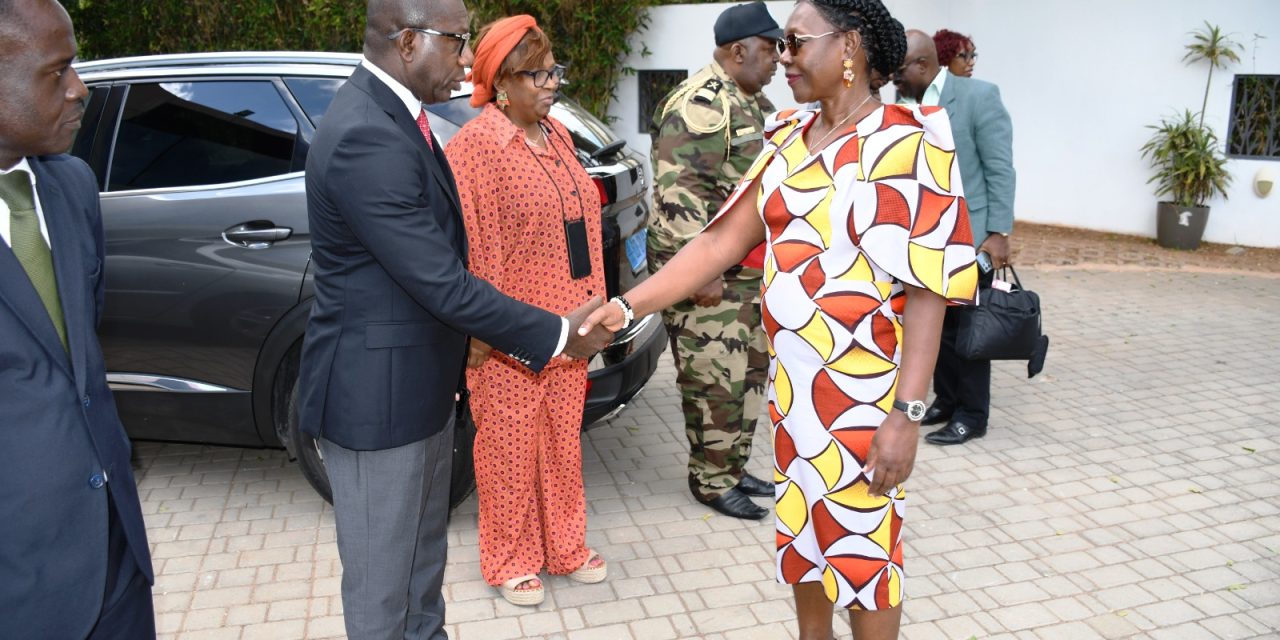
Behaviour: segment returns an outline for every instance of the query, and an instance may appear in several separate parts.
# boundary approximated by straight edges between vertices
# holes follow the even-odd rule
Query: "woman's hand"
[[[595,326],[602,326],[609,331],[616,332],[624,327],[625,316],[619,304],[609,301],[596,308],[578,328],[578,335],[586,336]]]
[[[467,367],[472,369],[480,367],[488,358],[492,349],[491,346],[473,337],[470,343],[470,350],[467,363]]]
[[[869,486],[868,493],[872,496],[881,496],[906,480],[913,470],[919,438],[919,424],[908,420],[902,412],[895,409],[890,412],[873,437],[868,456],[863,472],[870,475],[874,471],[873,479]]]

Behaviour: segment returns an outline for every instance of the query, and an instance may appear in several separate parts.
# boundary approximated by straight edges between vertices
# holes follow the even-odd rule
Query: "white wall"
[[[1200,109],[1208,67],[1202,62],[1188,67],[1181,61],[1190,32],[1209,20],[1244,45],[1241,63],[1214,75],[1205,121],[1226,141],[1233,73],[1280,74],[1280,1],[1276,0],[1022,0],[887,0],[888,7],[905,26],[930,32],[944,26],[972,36],[980,53],[974,77],[997,83],[1013,118],[1018,186],[1016,208],[1018,219],[1150,236],[1155,234],[1155,196],[1146,181],[1152,173],[1138,152],[1151,133],[1144,127],[1185,108]],[[636,51],[647,45],[651,56],[633,55],[626,63],[637,69],[698,69],[709,61],[713,48],[712,23],[728,3],[654,7],[649,30],[635,36]],[[1280,247],[1280,188],[1263,200],[1253,193],[1253,176],[1265,165],[1280,174],[1280,161],[1231,160],[1228,167],[1235,179],[1227,200],[1214,198],[1205,240],[1263,247]],[[637,133],[637,85],[635,76],[622,77],[611,113],[633,149],[648,152],[649,136]],[[765,91],[781,107],[794,104],[780,73]],[[768,2],[771,12],[782,25],[794,5],[790,2]]]

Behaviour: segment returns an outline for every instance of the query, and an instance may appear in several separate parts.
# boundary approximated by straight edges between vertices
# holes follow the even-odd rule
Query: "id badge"
[[[580,279],[589,276],[592,270],[590,256],[590,250],[586,230],[585,217],[574,220],[564,220],[569,262],[570,274],[573,279]]]

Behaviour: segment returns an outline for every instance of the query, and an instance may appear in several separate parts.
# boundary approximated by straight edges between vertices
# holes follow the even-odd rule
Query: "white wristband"
[[[621,310],[624,316],[624,328],[631,325],[634,320],[634,314],[633,310],[627,302],[622,296],[616,296],[609,301],[616,304]]]

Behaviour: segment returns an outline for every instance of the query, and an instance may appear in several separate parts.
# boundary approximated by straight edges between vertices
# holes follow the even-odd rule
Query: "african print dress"
[[[768,407],[774,430],[778,580],[785,583],[822,582],[827,596],[842,608],[876,610],[897,606],[903,599],[901,531],[905,494],[901,485],[884,496],[868,496],[868,478],[862,471],[875,430],[885,419],[895,397],[905,299],[903,283],[928,289],[958,304],[975,302],[977,279],[971,234],[949,122],[943,110],[893,105],[876,110],[811,158],[802,135],[818,114],[813,111],[780,113],[767,127],[769,142],[724,210],[761,178],[759,209],[766,225],[767,245],[762,314],[772,356]]]

